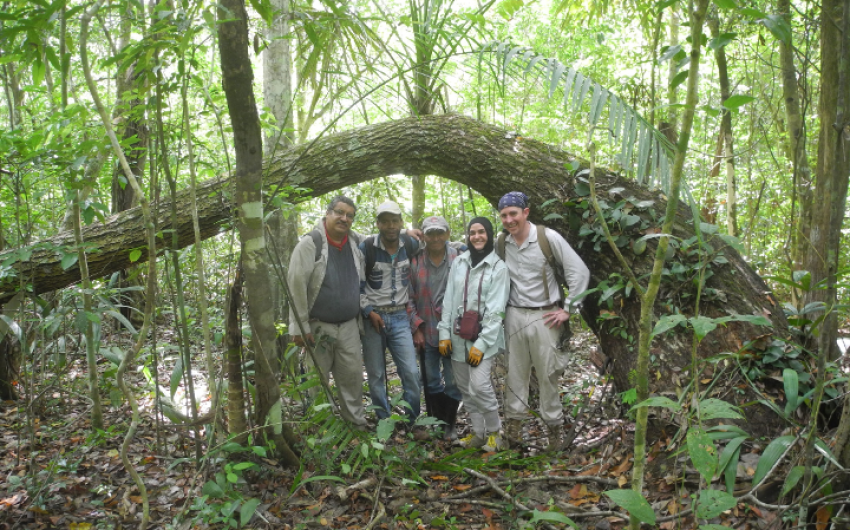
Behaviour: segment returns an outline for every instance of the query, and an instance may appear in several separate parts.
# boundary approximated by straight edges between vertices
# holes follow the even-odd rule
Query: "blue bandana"
[[[528,208],[528,197],[524,193],[517,191],[513,191],[504,195],[500,200],[498,204],[498,210],[500,211],[507,207],[518,207],[522,209]]]

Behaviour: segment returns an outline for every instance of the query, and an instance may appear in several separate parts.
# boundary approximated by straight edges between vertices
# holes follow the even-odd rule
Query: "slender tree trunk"
[[[265,104],[270,110],[275,119],[276,128],[267,131],[263,144],[268,158],[291,147],[294,139],[293,114],[291,39],[290,18],[292,14],[290,0],[272,0],[271,5],[275,14],[272,23],[266,30],[268,45],[263,52],[263,91]],[[288,210],[285,214],[282,208],[277,208],[268,219],[270,237],[274,238],[274,244],[270,247],[280,251],[279,261],[288,265],[293,250],[298,240],[298,218],[294,211]],[[289,305],[281,286],[281,279],[272,276],[272,283],[268,286],[275,310],[275,322],[286,322],[289,309]],[[289,343],[289,333],[280,336],[277,342],[278,352],[282,354]],[[274,373],[279,373],[281,359],[278,355],[273,361]]]
[[[270,361],[276,358],[276,347],[273,303],[268,294],[268,287],[271,283],[263,224],[263,154],[260,124],[253,92],[253,73],[248,52],[248,36],[247,15],[244,4],[239,0],[225,0],[218,5],[218,39],[223,80],[233,132],[236,159],[235,176],[235,199],[237,210],[237,225],[243,250],[243,261],[249,320],[253,329],[252,342],[254,350],[257,399],[256,408],[257,425],[268,425],[268,434],[276,440],[278,453],[286,466],[298,466],[298,459],[283,436],[284,430],[280,389]]]
[[[245,411],[245,402],[243,382],[242,357],[242,333],[239,316],[242,303],[242,286],[243,280],[241,262],[237,267],[233,282],[229,291],[229,302],[227,308],[225,341],[227,350],[228,384],[228,424],[230,436],[238,443],[244,443],[247,439],[248,426]]]
[[[731,111],[723,107],[721,111],[721,120],[720,137],[722,142],[726,181],[727,231],[728,235],[738,236],[737,200],[733,142],[732,117]],[[731,95],[725,47],[720,47],[715,50],[714,54],[717,65],[721,96],[721,104],[725,102]],[[708,22],[713,37],[720,36],[719,20],[715,14]]]
[[[788,137],[788,149],[792,165],[792,218],[789,224],[789,237],[791,245],[791,258],[794,270],[802,270],[806,267],[805,259],[808,247],[807,239],[810,228],[812,211],[812,175],[806,147],[806,131],[798,87],[799,82],[794,57],[793,42],[790,37],[787,42],[779,41],[782,86]],[[778,0],[777,5],[780,14],[785,17],[790,27],[791,23],[790,0]],[[792,293],[795,302],[803,294],[794,289]]]
[[[674,46],[679,44],[679,19],[678,6],[675,4],[669,7],[670,21],[668,28],[668,45]],[[669,62],[668,79],[668,91],[667,96],[668,104],[672,106],[678,103],[678,87],[673,87],[672,82],[678,71],[676,66],[676,61],[671,59]],[[666,122],[670,123],[669,127],[674,131],[678,129],[678,113],[674,110],[668,110]]]
[[[672,170],[671,181],[662,234],[672,234],[673,230],[685,161],[692,129],[693,121],[698,100],[699,67],[701,56],[701,40],[708,0],[698,0],[690,4],[691,48],[686,100],[675,158]],[[655,300],[659,293],[669,240],[666,235],[659,239],[652,270],[646,290],[640,300],[640,313],[638,347],[639,349],[636,362],[637,378],[637,401],[642,402],[650,397],[649,370]],[[646,450],[648,415],[648,407],[641,407],[637,412],[634,445],[634,462],[631,485],[633,490],[642,495],[646,460]],[[639,530],[642,522],[634,516],[630,516],[630,526],[631,530]]]
[[[91,318],[96,317],[92,312],[92,297],[91,293],[92,287],[86,260],[86,254],[83,244],[80,215],[79,192],[77,192],[77,199],[74,203],[74,216],[76,220],[74,228],[74,232],[78,253],[78,263],[82,282],[83,308],[85,319],[79,319],[85,323],[86,355],[88,372],[89,396],[92,401],[91,422],[92,430],[100,430],[104,428],[101,402],[99,392],[98,373],[94,340],[93,325]]]
[[[814,211],[810,240],[813,247],[809,270],[812,274],[812,283],[825,280],[825,289],[817,293],[826,306],[826,315],[820,327],[818,339],[819,373],[823,373],[826,361],[837,358],[837,281],[843,224],[850,176],[850,37],[850,0],[826,0],[822,3],[821,52],[821,97],[819,110],[821,129],[819,143],[817,184],[814,203],[823,206]],[[836,437],[836,451],[842,464],[850,466],[850,397],[845,396],[843,412]]]

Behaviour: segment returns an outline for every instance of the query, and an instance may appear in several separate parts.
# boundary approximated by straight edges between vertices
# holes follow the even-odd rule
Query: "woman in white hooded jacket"
[[[492,223],[485,217],[476,217],[470,221],[467,231],[469,252],[461,255],[452,263],[443,303],[443,312],[439,326],[439,351],[444,356],[451,356],[456,383],[460,390],[472,425],[472,434],[461,440],[465,445],[492,451],[504,448],[500,434],[501,424],[496,396],[489,377],[494,357],[505,349],[503,321],[510,290],[510,280],[507,267],[494,251],[494,236]],[[468,311],[478,312],[479,326],[472,326],[473,336],[463,330],[458,334],[457,320]]]

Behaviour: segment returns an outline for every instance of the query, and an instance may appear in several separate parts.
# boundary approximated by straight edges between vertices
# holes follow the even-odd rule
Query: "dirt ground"
[[[568,450],[553,455],[544,451],[544,428],[536,418],[524,423],[524,449],[487,454],[442,441],[438,436],[420,442],[402,428],[381,440],[374,432],[356,433],[329,415],[295,423],[302,437],[300,470],[284,469],[261,448],[239,451],[219,440],[212,448],[205,446],[208,433],[155,422],[150,392],[139,390],[143,421],[127,452],[132,463],[143,478],[150,501],[150,528],[175,529],[237,527],[259,529],[329,528],[486,528],[564,528],[566,516],[579,527],[599,530],[620,529],[626,525],[626,514],[603,492],[629,486],[633,446],[633,426],[619,397],[599,372],[595,339],[591,333],[577,333],[572,340],[573,358],[562,379],[562,394],[568,419],[564,434],[573,440]],[[0,404],[0,530],[69,528],[78,530],[138,528],[143,507],[141,495],[123,466],[118,452],[131,414],[113,387],[104,396],[106,430],[92,435],[89,420],[89,399],[85,396],[84,359],[74,359],[62,373],[39,375],[38,393],[27,399]],[[666,433],[649,447],[650,470],[645,480],[647,497],[662,529],[697,528],[689,509],[700,482],[687,457]],[[707,522],[739,530],[781,528],[781,512],[753,502],[742,502]],[[758,447],[747,447],[738,470],[738,487],[745,488],[758,456]],[[504,370],[498,365],[492,374],[498,393],[503,388]],[[466,413],[460,409],[459,436],[468,434]],[[136,373],[137,389],[145,389],[143,373]],[[297,398],[289,403],[291,412],[300,408]],[[168,388],[165,369],[159,380]],[[196,441],[203,458],[196,461]],[[100,366],[106,377],[111,365]]]

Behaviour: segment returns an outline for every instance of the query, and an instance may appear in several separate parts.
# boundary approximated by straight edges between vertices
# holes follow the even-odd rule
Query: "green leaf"
[[[823,455],[828,460],[834,465],[841,470],[841,465],[839,464],[835,456],[830,449],[821,439],[817,438],[815,441],[815,449]]]
[[[255,512],[260,503],[260,499],[255,498],[251,498],[243,503],[240,512],[240,516],[241,524],[243,527],[248,524]]]
[[[698,518],[710,519],[718,516],[725,511],[734,508],[737,504],[737,499],[728,493],[720,490],[712,489],[708,489],[700,492],[698,499],[698,504],[696,510],[696,514]]]
[[[784,496],[788,493],[799,483],[800,479],[804,476],[806,468],[805,466],[794,466],[790,471],[787,476],[783,486],[780,496]]]
[[[756,485],[764,478],[767,473],[777,462],[785,451],[796,438],[790,435],[785,435],[777,438],[771,441],[766,448],[759,459],[755,473],[752,480],[752,484]]]
[[[747,437],[738,437],[731,440],[722,451],[719,459],[718,472],[724,473],[725,484],[728,492],[733,494],[737,468],[737,464],[739,459],[741,446]]]
[[[737,37],[737,33],[724,33],[712,39],[709,42],[708,46],[713,50],[717,50],[721,49],[733,41]],[[734,0],[728,0],[733,3],[734,3]]]
[[[680,314],[675,314],[673,315],[666,315],[657,322],[651,334],[652,338],[671,329],[682,322],[687,320],[685,316]]]
[[[63,255],[61,259],[60,264],[63,270],[67,270],[75,264],[77,263],[78,259],[78,253],[69,253]]]
[[[379,421],[376,431],[377,436],[378,440],[384,441],[388,439],[391,435],[394,429],[395,424],[395,420],[391,418],[384,418]]]
[[[777,39],[786,44],[790,42],[792,34],[790,25],[789,24],[785,17],[779,14],[773,14],[759,20],[757,22],[765,26]]]
[[[710,398],[700,402],[700,411],[702,420],[708,420],[724,418],[729,419],[744,419],[743,415],[739,412],[738,407],[725,401],[714,398]]]
[[[707,433],[698,427],[690,428],[687,434],[687,441],[688,453],[695,468],[706,480],[710,483],[715,474],[718,461],[717,454],[717,450]]]
[[[40,59],[36,59],[32,65],[32,82],[35,87],[41,85],[44,79],[46,68],[44,63]]]
[[[670,82],[670,88],[675,88],[682,84],[688,78],[689,72],[688,70],[683,70],[677,74]]]
[[[739,95],[741,94],[731,96],[722,103],[722,106],[728,109],[733,111],[744,105],[757,99],[756,97],[745,95]]]
[[[576,523],[565,515],[559,512],[541,511],[535,509],[532,513],[531,523],[535,523],[540,521],[555,522],[567,524],[577,529],[579,528]]]
[[[633,406],[630,411],[633,411],[639,408],[648,407],[660,407],[669,409],[673,411],[679,411],[681,408],[679,404],[664,396],[656,396],[647,399]]]
[[[108,310],[104,313],[111,316],[120,322],[130,332],[135,335],[137,331],[131,323],[125,316],[118,312],[113,310]]]
[[[712,235],[718,233],[718,227],[716,224],[712,224],[703,222],[700,222],[699,225],[700,230],[702,233]]]
[[[270,25],[273,20],[273,10],[271,4],[268,0],[250,0],[250,4],[266,23]]]
[[[656,515],[650,505],[642,495],[632,490],[610,490],[603,493],[616,504],[625,509],[628,513],[644,523],[654,525],[656,520]]]
[[[252,446],[251,449],[253,453],[261,457],[265,457],[267,456],[267,452],[265,448],[266,447],[258,446]]]
[[[734,0],[713,0],[714,2],[719,8],[724,9],[735,9],[737,6]]]
[[[588,184],[580,181],[576,181],[575,185],[575,189],[577,196],[581,197],[590,195],[590,189]]]
[[[206,495],[212,498],[223,498],[225,495],[223,490],[214,481],[210,480],[205,483],[202,489],[202,494]]]
[[[785,368],[783,371],[783,382],[786,399],[785,413],[790,416],[798,406],[799,380],[797,372],[790,368]]]
[[[719,234],[719,236],[726,244],[730,246],[736,250],[740,253],[744,253],[745,251],[744,247],[738,238],[734,236],[726,234]]]
[[[699,340],[702,340],[707,334],[716,329],[718,321],[714,319],[702,315],[688,319],[689,324],[693,327],[695,334]]]
[[[134,263],[141,257],[142,253],[141,249],[134,249],[130,251],[129,255],[129,259],[131,263]]]
[[[233,466],[233,469],[239,471],[247,469],[256,466],[254,465],[257,465],[252,462],[239,462]]]
[[[732,321],[737,321],[748,322],[752,324],[757,325],[769,327],[773,326],[772,322],[764,316],[760,315],[748,315],[741,314],[737,315],[733,315],[728,318]]]
[[[563,216],[557,213],[550,213],[544,217],[544,221],[558,220],[562,220]]]
[[[178,357],[173,370],[171,374],[170,381],[170,394],[171,398],[173,398],[180,384],[182,378],[183,372],[183,364],[182,357]]]
[[[678,54],[682,49],[682,45],[674,45],[662,48],[662,52],[658,60],[659,63],[662,63],[672,58]]]

